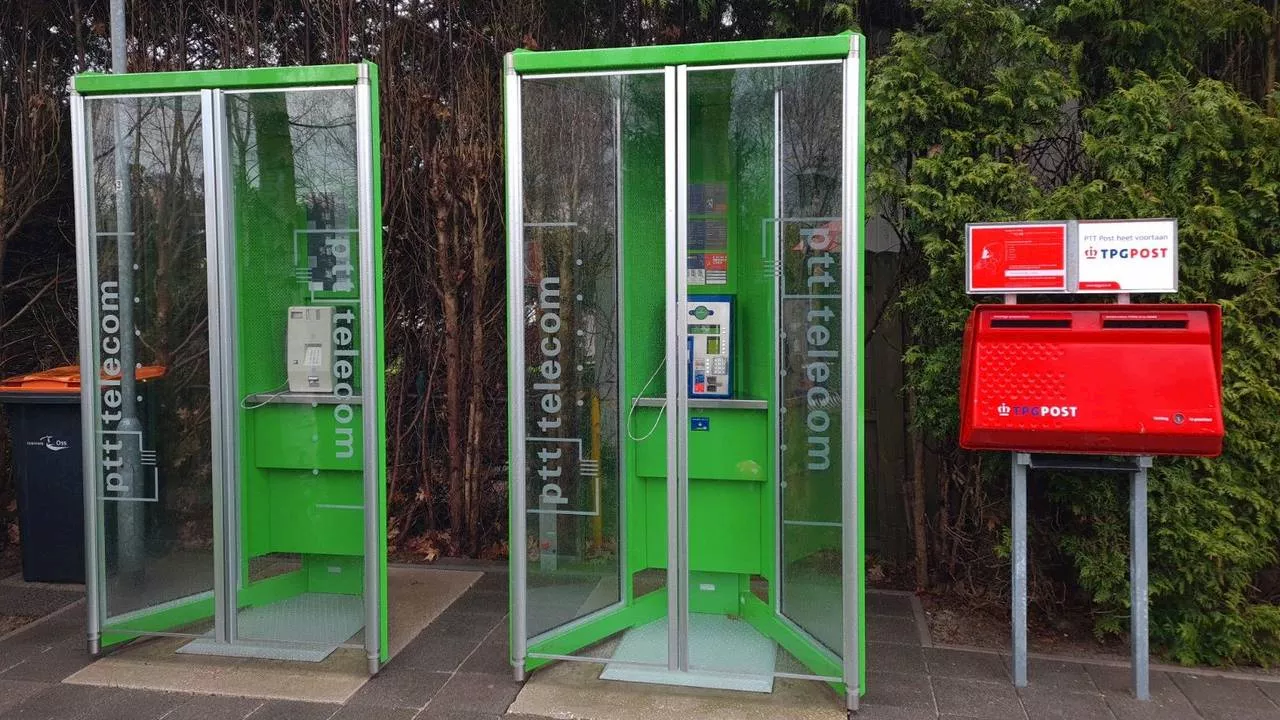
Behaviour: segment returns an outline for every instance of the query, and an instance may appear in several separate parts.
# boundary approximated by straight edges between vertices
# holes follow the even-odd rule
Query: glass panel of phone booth
[[[205,188],[201,96],[191,94],[86,99],[86,134],[91,255],[96,271],[91,310],[95,375],[83,381],[91,384],[97,449],[94,476],[98,546],[99,600],[104,630],[204,632],[213,616],[214,536],[210,410],[209,317],[205,235]]]
[[[768,676],[775,671],[814,675],[782,652],[774,666],[768,628],[727,634],[713,616],[735,616],[750,599],[772,604],[779,615],[838,657],[841,652],[842,613],[841,292],[840,264],[842,68],[837,63],[687,71],[687,204],[686,233],[688,308],[683,315],[688,339],[687,518],[690,667],[694,669]],[[724,642],[741,642],[731,661],[723,650]],[[826,677],[834,673],[835,663],[824,663]],[[757,665],[746,661],[753,653],[763,658]],[[700,651],[699,643],[710,644],[718,651]]]
[[[237,491],[240,548],[228,558],[239,566],[236,633],[238,639],[332,645],[356,641],[363,625],[364,491],[360,361],[360,323],[356,97],[354,87],[225,94],[228,208],[234,241],[234,376],[240,465]]]
[[[853,461],[854,449],[842,443],[844,424],[857,422],[852,412],[842,412],[842,369],[846,353],[856,353],[857,339],[842,336],[844,294],[854,292],[855,279],[842,274],[842,253],[856,248],[842,231],[843,72],[840,64],[798,66],[781,71],[778,84],[780,211],[772,223],[779,255],[780,401],[780,481],[778,520],[780,524],[779,611],[838,657],[843,653],[844,566],[842,500],[844,468]]]
[[[623,546],[624,503],[645,502],[646,495],[625,482],[628,454],[637,458],[637,440],[650,455],[665,442],[665,424],[659,406],[636,406],[639,395],[662,396],[664,249],[664,83],[662,74],[633,74],[521,79],[521,147],[523,167],[523,350],[525,483],[526,635],[534,651],[558,652],[555,637],[579,629],[579,636],[599,640],[583,623],[636,597],[661,592],[665,586],[665,543],[656,548]],[[635,588],[624,577],[627,556],[633,560]],[[620,278],[627,277],[625,296],[620,292]],[[558,651],[572,653],[581,643]]]

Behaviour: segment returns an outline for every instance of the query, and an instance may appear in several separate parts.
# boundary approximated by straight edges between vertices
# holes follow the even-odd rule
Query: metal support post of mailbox
[[[1086,456],[1054,455],[1013,452],[1012,457],[1012,627],[1014,683],[1016,687],[1026,687],[1028,658],[1027,639],[1027,510],[1026,487],[1030,469],[1044,469],[1066,471],[1124,472],[1130,476],[1130,527],[1131,669],[1134,695],[1138,700],[1147,701],[1151,698],[1149,689],[1147,499],[1147,472],[1153,462],[1151,456],[1138,456],[1122,461]]]

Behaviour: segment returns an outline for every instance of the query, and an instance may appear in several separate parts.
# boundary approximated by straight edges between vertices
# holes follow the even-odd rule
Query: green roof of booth
[[[182,92],[216,88],[227,90],[354,85],[367,67],[370,75],[376,74],[376,67],[371,62],[353,64],[159,72],[118,74],[102,73],[84,73],[74,77],[74,89],[84,95],[128,93]]]
[[[708,65],[761,63],[845,58],[860,45],[863,36],[850,32],[830,36],[615,48],[554,51],[517,50],[508,55],[510,67],[516,72],[524,74],[541,73],[646,69],[674,65]]]

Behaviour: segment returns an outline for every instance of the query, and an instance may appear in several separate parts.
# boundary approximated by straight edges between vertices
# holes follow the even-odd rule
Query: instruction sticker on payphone
[[[689,299],[689,319],[687,325],[689,360],[689,379],[688,394],[690,398],[732,398],[732,337],[731,333],[733,300],[730,296],[696,296]]]

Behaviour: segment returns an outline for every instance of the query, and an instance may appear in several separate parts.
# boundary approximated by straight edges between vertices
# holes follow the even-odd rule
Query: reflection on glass
[[[528,583],[528,635],[535,636],[621,601],[620,512],[622,485],[619,430],[623,420],[620,388],[619,223],[628,210],[620,207],[619,178],[634,170],[653,172],[648,154],[653,137],[662,138],[662,82],[659,76],[598,77],[523,81],[523,115],[525,278],[525,428]],[[655,250],[661,259],[661,236]],[[624,205],[637,199],[623,196]]]
[[[340,89],[232,94],[226,95],[227,145],[236,266],[236,392],[241,459],[238,494],[241,531],[238,639],[336,646],[354,642],[363,626],[363,497],[360,346],[355,90]]]
[[[842,330],[841,300],[850,279],[841,276],[841,254],[845,251],[841,226],[841,73],[838,65],[792,67],[779,72],[781,209],[775,224],[782,260],[780,267],[780,324],[782,332],[780,400],[783,406],[781,468],[782,577],[780,598],[782,612],[839,656],[843,650],[842,470],[846,461],[842,438],[843,423],[856,420],[843,417],[841,367],[846,348]]]
[[[93,303],[95,363],[100,370],[95,396],[101,460],[95,471],[105,555],[104,611],[108,627],[135,612],[158,604],[206,601],[213,586],[213,554],[208,314],[204,227],[204,185],[200,98],[192,96],[88,100],[93,236],[98,274]]]

